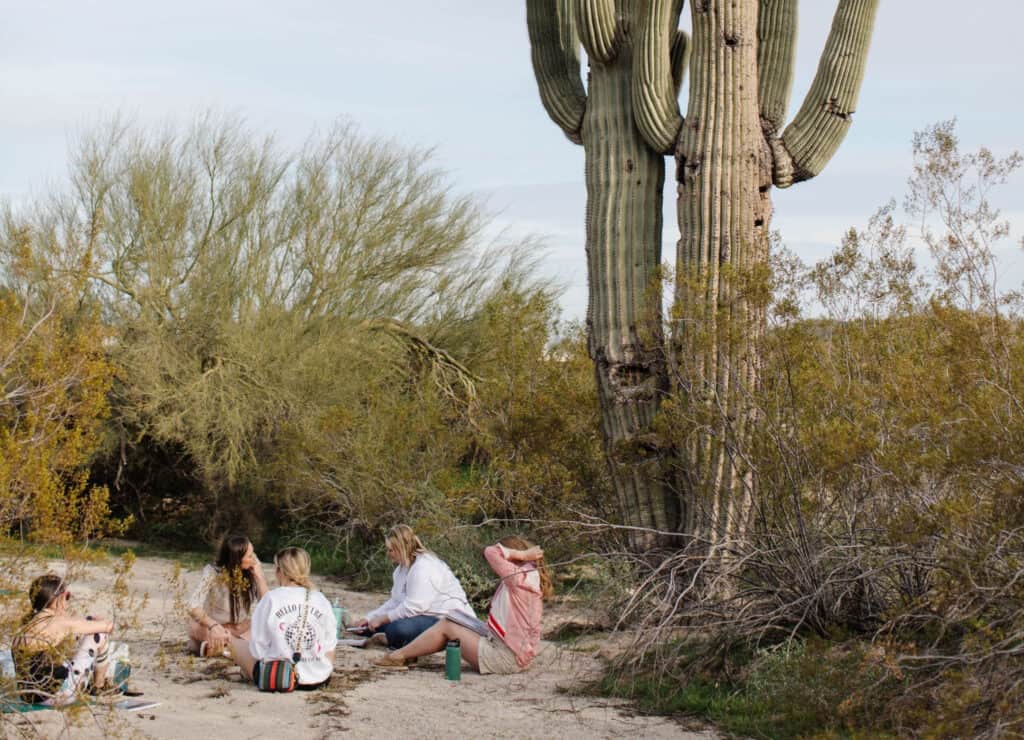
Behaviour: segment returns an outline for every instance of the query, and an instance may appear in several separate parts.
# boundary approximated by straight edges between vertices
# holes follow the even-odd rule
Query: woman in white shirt
[[[259,674],[261,660],[292,660],[297,652],[301,657],[295,664],[299,690],[313,690],[327,683],[333,670],[335,649],[337,641],[337,624],[331,604],[321,592],[315,590],[310,580],[310,557],[304,549],[292,547],[279,551],[275,557],[276,577],[279,587],[269,591],[262,597],[252,612],[250,640],[231,638],[232,656],[248,678],[253,679]]]
[[[451,612],[458,611],[475,618],[474,612],[461,585],[447,564],[427,549],[408,525],[400,524],[390,530],[385,540],[388,558],[398,566],[394,570],[391,598],[354,625],[366,626],[383,637],[390,648],[402,648]]]

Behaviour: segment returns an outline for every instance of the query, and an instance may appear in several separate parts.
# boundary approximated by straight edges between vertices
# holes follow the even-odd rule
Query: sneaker
[[[383,668],[394,670],[408,670],[407,661],[394,653],[388,653],[373,661],[373,665]]]

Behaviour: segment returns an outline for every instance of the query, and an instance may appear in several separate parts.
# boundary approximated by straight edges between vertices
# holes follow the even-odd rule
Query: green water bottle
[[[345,610],[336,598],[332,604],[332,609],[336,622],[336,637],[340,638],[344,632],[345,626]]]
[[[459,639],[447,641],[445,653],[445,676],[447,680],[458,681],[461,679],[461,649]]]

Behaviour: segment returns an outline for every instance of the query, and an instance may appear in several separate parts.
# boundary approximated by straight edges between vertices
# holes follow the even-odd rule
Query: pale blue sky
[[[242,115],[257,133],[275,132],[284,145],[298,144],[316,127],[327,128],[338,116],[347,116],[369,131],[436,148],[439,163],[451,173],[458,189],[484,194],[503,227],[548,236],[543,269],[568,285],[563,304],[569,317],[581,317],[586,301],[583,231],[582,149],[569,143],[541,109],[531,71],[522,0],[395,0],[373,3],[344,0],[201,0],[24,0],[0,0],[0,197],[22,200],[64,177],[68,138],[119,111],[147,124],[171,117],[184,121],[209,108]],[[776,194],[774,225],[805,259],[826,254],[847,227],[864,224],[873,209],[892,196],[900,197],[909,168],[909,143],[913,130],[955,115],[964,146],[988,145],[1001,155],[1024,144],[1023,43],[1024,4],[1013,0],[977,0],[973,2],[882,0],[864,88],[850,135],[825,172],[815,180]],[[802,11],[794,110],[809,85],[835,4],[830,0],[804,0]],[[1016,224],[1024,224],[1023,189],[1019,179],[1000,202]],[[1024,275],[1024,260],[1007,247],[1005,272]],[[666,214],[666,254],[676,239],[673,211]]]

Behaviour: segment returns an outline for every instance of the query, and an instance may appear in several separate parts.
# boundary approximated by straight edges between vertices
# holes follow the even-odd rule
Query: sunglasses
[[[70,601],[72,597],[72,594],[70,590],[62,590],[55,594],[48,604],[48,606],[56,602],[62,597],[64,597],[66,601]]]

